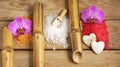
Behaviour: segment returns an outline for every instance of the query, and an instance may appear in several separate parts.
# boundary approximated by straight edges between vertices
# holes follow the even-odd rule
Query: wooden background
[[[46,45],[49,45],[49,47],[45,46],[45,67],[120,67],[120,0],[79,0],[79,12],[80,12],[85,9],[89,7],[90,5],[94,4],[99,8],[103,10],[104,10],[105,14],[105,18],[107,21],[107,23],[106,23],[108,27],[109,37],[110,42],[109,45],[110,50],[104,50],[101,54],[97,55],[93,53],[91,49],[83,45],[84,50],[83,53],[83,57],[81,61],[80,60],[80,64],[76,64],[72,62],[71,51],[71,46],[68,47],[70,48],[63,48],[62,46],[54,45],[56,44],[51,44],[46,42]],[[16,15],[17,16],[25,16],[27,17],[32,16],[32,15],[34,0],[0,0],[0,67],[2,67],[1,64],[1,55],[2,37],[2,31],[3,27],[8,25],[10,21],[14,19]],[[32,56],[33,55],[32,50],[32,44],[28,44],[24,46],[19,46],[16,44],[14,48],[15,48],[14,65],[14,67],[33,67],[32,64],[33,63]],[[68,9],[68,7],[67,0],[44,0],[44,16],[46,16],[55,13],[59,12],[63,9],[65,8]],[[56,49],[56,51],[53,51],[52,48],[55,47]]]

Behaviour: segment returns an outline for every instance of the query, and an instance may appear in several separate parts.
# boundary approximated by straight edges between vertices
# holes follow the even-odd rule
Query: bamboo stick
[[[72,55],[73,60],[75,63],[79,63],[81,58],[82,58],[82,44],[81,39],[81,35],[80,31],[81,33],[80,26],[79,18],[78,7],[78,0],[68,0],[69,8],[69,14],[71,26],[71,31],[70,35],[71,39],[72,49],[73,54]]]
[[[43,27],[43,4],[41,4],[38,2],[37,1],[34,5],[33,18],[33,23],[34,21],[33,26],[34,39],[34,43],[33,48],[34,54],[33,59],[34,57],[33,61],[34,59],[34,64],[33,62],[34,66],[32,67],[44,67],[44,40]]]
[[[13,67],[13,56],[14,52],[13,45],[13,39],[12,35],[7,28],[8,27],[4,27],[3,32],[3,39],[2,52],[2,67]]]
[[[33,21],[34,23],[33,25],[34,27],[33,26],[33,30],[36,34],[36,32],[43,32],[43,4],[41,4],[37,1],[34,5],[33,17]]]
[[[44,36],[38,33],[37,33],[33,36],[35,37],[34,42],[34,64],[35,62],[34,66],[35,65],[34,67],[44,67]]]

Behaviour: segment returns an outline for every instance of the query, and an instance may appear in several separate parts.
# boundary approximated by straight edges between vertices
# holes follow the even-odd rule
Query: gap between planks
[[[32,15],[33,5],[35,1],[33,0],[0,0],[0,9],[1,7],[0,12],[1,16],[0,14],[0,20],[13,20],[15,16],[23,16],[21,15],[27,16],[27,17]],[[86,0],[79,0],[79,12],[80,12],[85,9],[94,4],[95,5],[100,9],[104,11],[105,13],[105,18],[108,19],[120,19],[120,14],[117,13],[120,13],[120,10],[117,8],[120,8],[120,1],[118,0],[90,0],[92,1]],[[48,15],[59,12],[61,10],[64,8],[68,8],[67,0],[56,0],[58,1],[54,0],[48,0],[44,2],[44,14],[45,16]]]
[[[78,66],[83,67],[120,67],[120,57],[119,59],[120,55],[120,50],[116,51],[116,50],[107,51],[103,51],[101,54],[97,55],[92,52],[93,51],[85,50],[83,52],[83,57],[81,61],[80,60],[80,64],[77,64],[73,63],[71,56],[72,52],[73,51],[68,50],[52,51],[48,51],[50,50],[46,51],[45,52],[45,67],[80,67]],[[14,56],[14,67],[33,67],[32,61],[33,55],[33,51],[28,51],[20,50],[22,51],[16,50]],[[1,60],[1,50],[0,52],[0,62]],[[1,67],[1,61],[0,63],[0,67]]]
[[[120,49],[120,42],[119,44],[120,40],[120,22],[119,24],[120,20],[107,20],[106,22],[108,23],[106,23],[108,27],[109,35],[110,39],[109,37],[110,43],[109,47],[110,45],[110,49]],[[0,48],[1,50],[2,42],[2,31],[3,27],[8,25],[10,21],[0,21]],[[19,47],[21,46],[14,45],[15,47],[13,48],[18,49],[32,49],[32,46],[34,45],[30,44],[28,46],[28,44],[24,46]],[[71,49],[71,47],[67,48],[63,48],[62,46],[55,45],[56,49]],[[50,46],[49,47],[45,47],[45,49],[51,49],[55,46],[51,44],[49,44]],[[89,48],[88,47],[84,45],[83,48],[86,49],[91,49]]]

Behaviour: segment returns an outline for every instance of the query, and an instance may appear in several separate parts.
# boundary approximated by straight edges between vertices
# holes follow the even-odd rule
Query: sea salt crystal
[[[58,15],[49,15],[51,16],[46,16],[44,20],[45,21],[44,24],[44,29],[45,39],[49,42],[53,41],[51,42],[56,43],[60,45],[63,45],[64,48],[67,48],[68,46],[67,39],[69,31],[69,26],[70,28],[68,18],[65,16],[63,19],[62,25],[58,28],[59,27],[57,27],[60,22],[59,20],[56,20],[53,25],[51,25],[53,21],[56,17]]]

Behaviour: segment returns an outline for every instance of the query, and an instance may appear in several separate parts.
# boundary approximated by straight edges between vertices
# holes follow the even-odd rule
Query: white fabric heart
[[[83,42],[88,46],[92,45],[91,44],[91,42],[96,41],[96,35],[93,33],[89,34],[91,35],[84,35],[83,38]]]
[[[104,47],[104,45],[105,45],[103,41],[100,41],[98,42],[95,41],[91,43],[92,50],[97,54],[99,54],[103,51]]]

